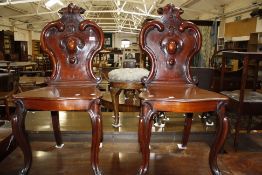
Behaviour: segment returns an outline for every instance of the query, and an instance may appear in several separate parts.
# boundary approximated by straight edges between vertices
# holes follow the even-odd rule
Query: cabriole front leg
[[[16,103],[16,108],[15,113],[12,117],[11,121],[12,125],[12,130],[15,138],[17,142],[23,153],[24,157],[24,166],[22,170],[21,170],[19,174],[22,175],[26,175],[28,174],[31,167],[32,161],[32,153],[28,138],[25,131],[25,119],[27,111],[26,110],[22,101],[20,100],[18,100],[14,103]]]
[[[100,171],[98,166],[99,162],[99,148],[100,142],[102,139],[102,125],[100,107],[101,107],[100,100],[94,100],[92,103],[88,112],[90,114],[92,126],[92,136],[91,155],[91,163],[93,171],[95,175],[101,175],[101,171]]]
[[[153,122],[153,117],[155,113],[152,109],[152,108],[151,104],[147,103],[143,102],[145,103],[142,103],[142,110],[140,114],[139,122],[138,135],[141,153],[142,155],[142,162],[138,173],[139,175],[143,175],[147,173],[149,165],[150,150],[149,147],[151,135],[151,130]]]
[[[228,120],[226,116],[225,115],[225,102],[220,102],[217,107],[218,125],[217,127],[216,136],[211,148],[209,155],[209,163],[211,171],[213,175],[222,175],[222,174],[218,167],[217,162],[217,156],[219,152],[224,144],[225,140],[227,136],[228,130]]]

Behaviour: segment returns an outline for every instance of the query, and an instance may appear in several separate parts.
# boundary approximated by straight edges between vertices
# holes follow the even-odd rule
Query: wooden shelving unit
[[[42,54],[41,48],[40,45],[40,41],[38,40],[32,40],[32,54],[33,58],[35,58],[41,54]]]
[[[247,51],[248,41],[226,41],[225,44],[225,49],[229,49],[241,51]]]
[[[0,31],[0,50],[3,54],[5,58],[6,59],[10,59],[12,54],[13,54],[14,50],[14,33],[10,31],[2,31],[4,30]]]
[[[217,51],[225,49],[224,48],[224,38],[218,38],[217,43]]]
[[[262,52],[262,32],[257,32],[259,33],[251,33],[250,35],[250,39],[248,43],[248,51],[253,52]]]

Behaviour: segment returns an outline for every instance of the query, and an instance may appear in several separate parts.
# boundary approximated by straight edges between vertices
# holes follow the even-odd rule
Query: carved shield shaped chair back
[[[190,75],[189,70],[190,62],[193,56],[200,50],[201,46],[201,35],[199,30],[196,25],[188,21],[185,21],[180,18],[180,15],[184,12],[179,8],[175,7],[171,5],[164,6],[166,7],[158,9],[158,13],[163,15],[159,21],[151,21],[144,25],[141,31],[140,36],[140,45],[143,50],[148,54],[152,64],[152,68],[150,73],[149,78],[144,80],[146,84],[151,83],[171,84],[184,83],[193,83],[192,79]]]
[[[159,111],[163,111],[185,113],[186,117],[183,136],[181,146],[179,143],[179,148],[185,148],[189,137],[193,113],[198,112],[217,111],[219,120],[218,125],[217,136],[211,149],[209,156],[209,162],[211,170],[213,174],[220,174],[217,164],[217,154],[224,142],[228,128],[227,118],[224,115],[225,104],[228,98],[220,94],[198,88],[195,84],[191,76],[189,67],[191,60],[200,49],[201,45],[201,35],[197,26],[190,22],[184,20],[179,16],[184,12],[180,9],[171,4],[167,4],[164,8],[159,8],[158,13],[163,16],[160,19],[148,22],[142,27],[139,40],[141,48],[148,54],[152,64],[152,67],[149,76],[142,79],[146,86],[145,90],[141,92],[139,96],[142,104],[139,122],[139,141],[143,160],[140,167],[138,174],[146,174],[149,164],[149,159],[150,151],[149,146],[151,134],[152,121]]]
[[[81,16],[85,10],[70,3],[67,7],[62,9],[58,12],[63,16],[58,20],[47,24],[44,28],[41,34],[41,45],[44,51],[49,55],[52,66],[52,74],[48,81],[48,86],[41,88],[28,91],[17,94],[14,97],[16,104],[16,110],[12,120],[13,133],[19,146],[22,150],[24,155],[24,165],[21,174],[27,174],[30,169],[32,161],[32,153],[28,139],[25,132],[25,119],[27,110],[37,110],[51,111],[54,133],[57,147],[63,147],[63,142],[61,136],[59,122],[59,111],[86,111],[90,114],[92,126],[92,130],[91,163],[94,174],[101,174],[98,165],[98,160],[99,144],[102,140],[102,125],[100,100],[103,94],[98,90],[96,85],[101,79],[96,77],[92,69],[92,61],[96,53],[102,48],[104,37],[101,29],[95,23],[88,20],[84,20]]]
[[[52,68],[52,74],[50,78],[50,84],[59,83],[64,83],[70,81],[75,83],[79,82],[86,83],[96,83],[101,79],[95,77],[92,67],[92,61],[96,53],[101,49],[104,42],[103,32],[93,21],[85,20],[79,15],[84,13],[85,11],[83,8],[77,7],[71,4],[69,6],[60,10],[59,13],[63,16],[59,20],[52,22],[48,23],[44,28],[41,34],[41,46],[44,51],[48,54],[51,60]]]

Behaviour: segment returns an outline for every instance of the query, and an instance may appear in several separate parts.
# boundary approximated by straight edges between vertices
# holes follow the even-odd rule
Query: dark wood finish
[[[52,124],[55,138],[56,143],[56,147],[60,148],[63,147],[64,143],[63,145],[63,140],[62,140],[60,128],[59,117],[59,111],[51,111]]]
[[[28,61],[28,45],[27,41],[15,41],[14,44],[15,53],[18,55],[18,60],[15,61]]]
[[[187,145],[189,138],[191,127],[192,123],[193,113],[186,113],[185,115],[184,130],[182,140],[182,148],[185,148]]]
[[[1,122],[0,123],[0,128],[3,123],[4,120],[9,121],[10,121],[10,106],[9,101],[13,93],[15,92],[16,84],[14,75],[10,73],[1,73],[0,76],[0,105],[1,109],[0,118]],[[13,133],[11,133],[8,135],[0,141],[0,161],[1,161],[6,158],[9,154],[15,150],[17,146],[16,140],[14,138]]]
[[[243,68],[242,77],[239,96],[239,100],[230,99],[228,107],[229,110],[234,110],[237,114],[237,119],[235,127],[235,131],[234,142],[235,149],[237,149],[238,145],[238,140],[240,128],[240,124],[243,116],[244,114],[251,115],[261,115],[262,113],[262,103],[260,102],[249,103],[244,101],[245,95],[245,90],[247,83],[248,75],[249,63],[251,60],[255,60],[257,66],[255,67],[258,68],[259,63],[259,61],[262,61],[262,54],[258,52],[244,52],[228,51],[224,51],[223,54],[223,63],[225,63],[227,58],[232,59],[238,59],[243,61]],[[222,64],[221,79],[221,89],[225,88],[223,82],[224,78],[225,68],[225,64]],[[257,70],[256,68],[255,74],[253,78],[253,88],[254,92],[256,90],[256,86],[258,75],[258,69]]]
[[[197,26],[190,22],[182,20],[180,16],[183,12],[183,10],[172,5],[168,4],[163,8],[158,9],[158,13],[163,15],[160,20],[150,21],[143,26],[140,35],[140,46],[149,56],[152,63],[152,67],[149,76],[142,80],[147,88],[139,95],[142,101],[142,107],[140,115],[138,136],[142,155],[142,161],[138,174],[146,174],[149,166],[149,157],[150,151],[149,146],[151,134],[151,130],[153,119],[159,111],[187,113],[215,111],[218,113],[218,124],[217,133],[209,154],[209,161],[211,172],[217,175],[222,174],[217,165],[217,155],[221,148],[225,140],[228,129],[228,122],[226,116],[224,115],[225,105],[228,100],[226,96],[213,92],[201,89],[195,85],[190,73],[190,62],[193,57],[201,48],[201,35]],[[185,125],[184,143],[182,144],[186,145],[190,129],[189,125]]]
[[[6,31],[2,30],[1,32],[0,30],[0,50],[4,55],[4,59],[9,61],[11,60],[11,56],[14,52],[14,33],[11,31]]]
[[[17,148],[17,143],[15,139],[14,138],[13,134],[11,134],[9,135],[2,140],[0,142],[0,163],[3,160],[11,153]]]
[[[59,127],[59,118],[58,111],[79,110],[87,111],[90,114],[92,127],[91,163],[94,174],[101,174],[98,165],[98,159],[99,145],[102,140],[102,121],[100,109],[100,101],[102,94],[96,87],[101,78],[95,76],[92,70],[92,63],[94,56],[102,47],[104,40],[103,32],[95,23],[84,19],[79,15],[84,13],[84,9],[76,6],[72,3],[58,12],[63,16],[59,20],[48,23],[41,32],[41,46],[44,52],[48,54],[50,58],[52,66],[52,74],[47,82],[49,86],[16,94],[14,97],[16,104],[16,111],[12,118],[12,126],[16,140],[24,155],[24,166],[20,174],[28,174],[32,163],[32,153],[28,138],[26,137],[25,124],[26,110],[45,110],[52,111],[52,118],[57,146],[61,146],[62,142]]]

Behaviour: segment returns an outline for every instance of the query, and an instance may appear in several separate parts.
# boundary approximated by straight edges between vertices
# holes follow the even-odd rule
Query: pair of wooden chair
[[[53,71],[46,87],[17,94],[14,97],[16,104],[16,111],[12,118],[12,127],[15,138],[24,155],[24,166],[20,174],[28,174],[32,163],[32,153],[28,138],[26,137],[25,124],[25,119],[27,110],[47,110],[51,111],[56,141],[58,146],[62,146],[62,141],[59,129],[59,120],[58,111],[79,110],[85,110],[91,115],[92,130],[91,162],[94,174],[102,174],[98,167],[98,158],[99,146],[102,141],[102,118],[100,110],[100,100],[103,94],[97,89],[97,85],[101,79],[95,76],[92,69],[92,63],[94,56],[103,46],[104,39],[102,30],[93,22],[84,19],[80,16],[85,10],[69,3],[68,7],[62,9],[58,12],[63,16],[59,20],[48,23],[43,30],[41,34],[41,45],[43,49],[50,56]],[[146,88],[140,95],[142,106],[139,121],[139,129],[138,134],[140,147],[142,154],[142,162],[138,174],[146,174],[149,166],[149,155],[150,151],[149,147],[151,132],[152,121],[158,111],[180,112],[187,114],[186,124],[183,139],[183,146],[186,146],[190,130],[190,126],[193,112],[218,111],[218,128],[215,140],[211,149],[209,157],[210,168],[213,174],[222,174],[217,165],[217,155],[225,140],[228,128],[228,124],[227,119],[224,114],[225,104],[227,100],[225,96],[196,87],[191,77],[189,69],[190,61],[199,50],[201,46],[201,35],[198,29],[195,25],[180,18],[182,10],[172,5],[168,5],[163,8],[160,8],[159,13],[163,16],[158,20],[152,21],[145,24],[142,29],[140,35],[140,46],[150,57],[152,64],[152,68],[148,77],[142,78]]]

